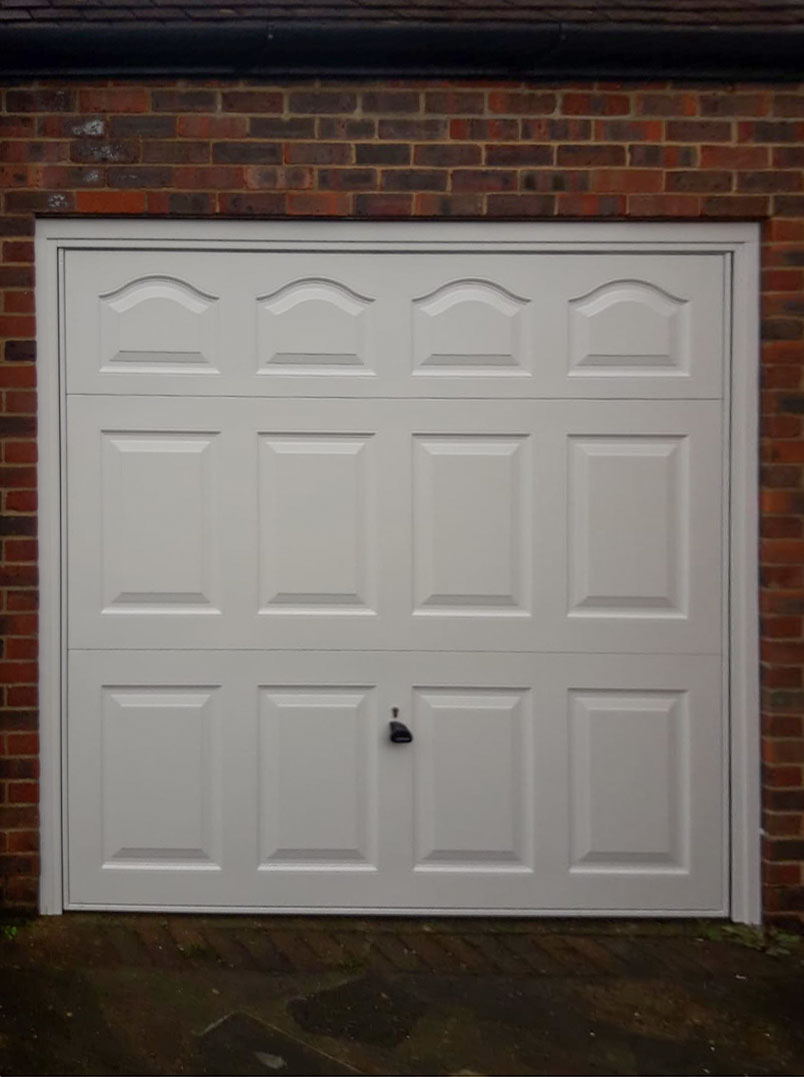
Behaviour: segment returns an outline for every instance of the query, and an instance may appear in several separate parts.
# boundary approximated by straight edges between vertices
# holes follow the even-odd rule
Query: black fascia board
[[[676,77],[725,81],[740,79],[786,80],[804,77],[804,26],[771,28],[662,28],[635,24],[608,25],[568,23],[393,23],[293,21],[147,22],[132,23],[43,23],[19,27],[0,24],[0,70],[6,77],[143,75],[312,77],[391,76],[519,77],[538,80],[565,77],[655,78]]]

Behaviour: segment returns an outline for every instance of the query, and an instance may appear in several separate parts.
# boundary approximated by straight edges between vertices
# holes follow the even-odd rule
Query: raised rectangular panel
[[[690,819],[689,802],[689,731],[686,693],[679,691],[573,691],[569,692],[570,724],[571,871],[683,871],[687,869]]]
[[[466,279],[450,282],[431,293],[413,300],[414,374],[499,375],[528,376],[528,354],[524,313],[529,301],[513,294],[497,284],[485,280]]]
[[[264,374],[310,374],[374,375],[367,357],[370,353],[372,300],[333,280],[309,278],[292,282],[270,295],[257,298],[259,373]]]
[[[374,554],[374,520],[372,464],[372,435],[263,435],[259,438],[260,582],[260,613],[373,613]]]
[[[528,439],[524,436],[501,437],[485,435],[414,436],[413,512],[414,550],[414,601],[416,614],[487,615],[527,615],[530,561],[528,489],[529,480]]]
[[[106,687],[102,693],[101,746],[102,760],[100,817],[102,821],[104,868],[179,868],[218,869],[220,856],[220,805],[217,715],[214,688]]]
[[[687,538],[689,511],[685,437],[631,436],[569,437],[569,616],[607,616],[680,617],[686,614],[689,572]]]
[[[217,438],[214,433],[104,431],[101,435],[101,482],[103,603],[105,613],[217,613],[217,519],[212,469]]]
[[[570,374],[575,376],[610,374],[684,375],[689,373],[691,351],[689,302],[674,296],[654,285],[637,280],[615,280],[602,285],[587,295],[569,301],[569,321]]]
[[[532,786],[531,703],[529,691],[518,689],[440,689],[418,688],[414,690],[414,811],[416,871],[530,871],[533,824]]]
[[[372,689],[336,687],[285,687],[260,690],[259,751],[260,870],[301,870],[375,871],[377,826],[376,750],[377,744],[375,708]]]
[[[167,276],[147,275],[99,297],[100,313],[101,370],[150,373],[218,373],[219,325],[218,297],[206,294],[185,281]]]

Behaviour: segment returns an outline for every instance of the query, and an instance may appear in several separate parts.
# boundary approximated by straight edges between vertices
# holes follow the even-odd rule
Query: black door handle
[[[399,708],[395,707],[392,710],[393,719],[389,723],[390,732],[389,739],[394,743],[410,743],[413,739],[412,733],[408,727],[397,718]]]
[[[409,728],[403,722],[396,720],[389,721],[390,733],[390,740],[394,743],[409,743],[413,741],[413,736]]]

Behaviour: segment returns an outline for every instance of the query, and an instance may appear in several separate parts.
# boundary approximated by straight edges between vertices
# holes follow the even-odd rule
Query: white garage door
[[[409,251],[350,248],[191,251],[121,243],[118,249],[68,250],[63,275],[66,389],[68,713],[67,758],[68,906],[87,907],[657,911],[717,912],[726,908],[722,686],[724,263],[721,255],[640,250],[555,252],[421,245]],[[411,732],[409,743],[388,739],[392,719]]]

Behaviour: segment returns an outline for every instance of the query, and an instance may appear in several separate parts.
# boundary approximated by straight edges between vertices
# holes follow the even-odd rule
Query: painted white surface
[[[724,912],[722,823],[720,669],[718,656],[665,656],[498,654],[421,651],[79,651],[71,653],[68,752],[75,768],[68,795],[70,834],[69,896],[78,905],[394,908],[675,910]],[[391,744],[386,733],[393,706],[415,735],[410,745]]]
[[[359,331],[341,331],[337,350],[309,333],[294,356],[286,338],[277,365],[304,372],[267,374],[256,344],[261,303],[278,308],[299,281],[250,283],[254,301],[241,346],[217,361],[221,374],[199,373],[187,339],[165,339],[164,356],[142,360],[149,337],[130,326],[127,349],[147,369],[111,373],[109,358],[70,364],[70,317],[67,317],[69,522],[78,496],[84,522],[70,544],[71,691],[89,693],[73,704],[67,729],[86,773],[70,782],[70,903],[76,905],[721,911],[728,906],[724,886],[723,730],[720,697],[721,319],[684,289],[698,272],[699,293],[721,306],[723,258],[619,253],[618,256],[550,254],[550,282],[571,280],[578,288],[564,289],[560,361],[520,342],[535,338],[510,327],[538,303],[522,257],[433,255],[388,257],[386,319],[379,310],[374,339],[396,345],[362,351],[373,371],[356,379],[345,356],[360,356]],[[212,733],[197,733],[170,844],[147,844],[147,818],[121,848],[140,851],[125,867],[105,867],[89,817],[97,818],[106,760],[92,764],[93,724],[120,687],[156,700],[173,692],[235,701],[220,712],[237,716],[218,741],[218,762],[209,761]],[[104,596],[104,444],[135,444],[130,484],[136,502],[138,456],[166,456],[155,478],[170,503],[173,482],[187,511],[160,514],[139,545],[134,532],[108,557],[126,586],[118,594],[138,596],[115,607]],[[197,257],[207,278],[181,282],[221,312],[235,284],[234,255]],[[376,309],[381,291],[358,272],[336,281],[349,303],[333,304],[347,320]],[[264,758],[259,775],[235,781],[269,743],[304,773],[289,781],[284,767],[266,792]],[[391,746],[384,735],[391,705],[407,707],[423,727],[412,746]],[[573,316],[599,326],[599,342],[576,363],[569,347]],[[326,737],[349,782],[327,784],[315,743]],[[570,305],[598,289],[616,299],[592,318]],[[400,349],[399,280],[414,277]],[[647,544],[624,555],[634,527],[623,525],[643,516]],[[136,815],[124,782],[111,819]],[[611,323],[617,305],[633,317],[634,340]],[[628,276],[606,281],[605,265],[628,255]],[[179,279],[172,251],[150,277]],[[210,266],[229,258],[227,280],[216,294]],[[606,358],[604,374],[579,374],[589,356]],[[315,538],[317,500],[332,547]],[[311,280],[301,277],[304,303],[322,302]],[[283,832],[276,797],[296,805]],[[417,316],[439,325],[413,343]],[[635,780],[634,740],[650,777]],[[78,275],[77,292],[85,296],[88,251]],[[316,818],[315,805],[332,802],[331,818]],[[220,834],[220,858],[201,850]],[[131,251],[104,254],[104,262],[132,258]]]

